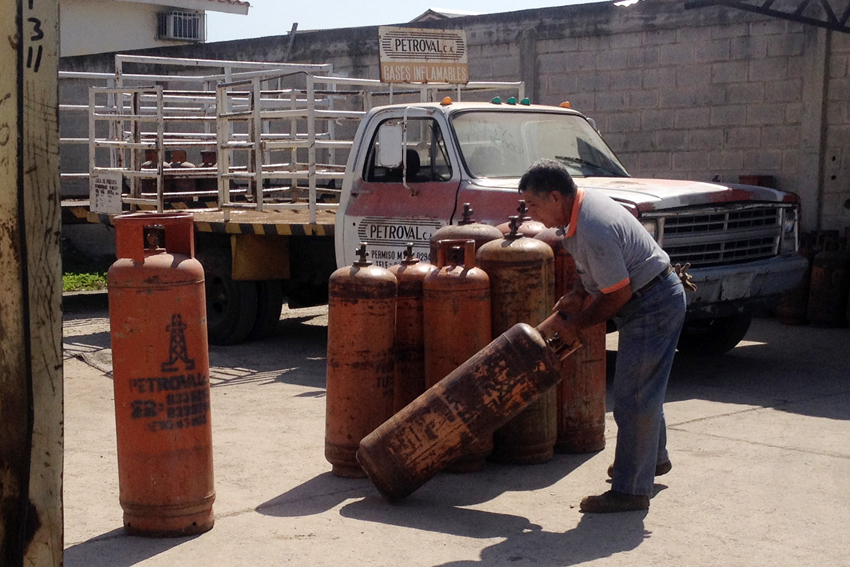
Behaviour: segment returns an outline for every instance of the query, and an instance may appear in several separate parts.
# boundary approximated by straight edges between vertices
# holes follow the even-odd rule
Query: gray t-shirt
[[[622,206],[607,196],[594,190],[584,190],[579,187],[569,224],[566,228],[563,242],[566,250],[574,259],[579,276],[587,292],[591,294],[610,293],[629,285],[634,293],[663,271],[670,263],[669,257],[653,239],[636,218]]]

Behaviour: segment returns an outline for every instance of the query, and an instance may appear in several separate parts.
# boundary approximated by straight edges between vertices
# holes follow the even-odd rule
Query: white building
[[[62,57],[106,52],[121,51],[205,41],[206,33],[206,11],[212,11],[248,15],[249,2],[238,0],[60,0],[60,53]]]

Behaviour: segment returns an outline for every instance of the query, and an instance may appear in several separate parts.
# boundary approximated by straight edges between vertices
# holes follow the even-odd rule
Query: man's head
[[[555,227],[566,226],[569,222],[570,215],[577,190],[575,183],[564,165],[557,161],[548,159],[541,159],[534,163],[523,176],[519,183],[519,191],[524,197],[528,206],[530,216],[548,227]]]

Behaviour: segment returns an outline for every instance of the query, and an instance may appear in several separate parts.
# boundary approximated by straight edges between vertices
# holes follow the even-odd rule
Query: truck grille
[[[739,205],[725,210],[714,208],[710,210],[686,211],[673,215],[665,215],[663,224],[663,247],[674,264],[678,263],[704,267],[739,263],[770,258],[777,255],[781,233],[781,208],[768,206],[753,206],[743,207]]]

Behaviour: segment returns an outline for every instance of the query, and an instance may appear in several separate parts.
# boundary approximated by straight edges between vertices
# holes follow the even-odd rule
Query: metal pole
[[[4,274],[0,294],[0,395],[3,407],[0,422],[0,462],[4,466],[0,489],[0,565],[18,567],[25,565],[60,566],[63,558],[62,477],[63,453],[63,390],[61,344],[61,274],[59,250],[60,220],[58,134],[57,116],[58,0],[0,0],[0,37],[14,39],[6,43],[7,54],[0,58],[0,224],[4,229],[0,234],[0,273]]]

